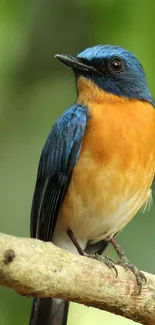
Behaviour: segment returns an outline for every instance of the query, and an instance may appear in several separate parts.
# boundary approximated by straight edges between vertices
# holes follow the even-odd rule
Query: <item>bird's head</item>
[[[153,99],[148,86],[144,70],[141,64],[138,60],[135,55],[124,49],[117,46],[107,45],[99,45],[86,49],[75,57],[70,55],[58,54],[55,56],[61,61],[68,66],[72,68],[75,73],[77,80],[81,77],[91,81],[93,83],[100,89],[106,92],[114,95],[123,97],[131,99],[136,99],[149,102],[153,104]]]

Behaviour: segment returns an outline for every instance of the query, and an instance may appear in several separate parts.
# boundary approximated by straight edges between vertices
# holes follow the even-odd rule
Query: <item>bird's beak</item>
[[[57,54],[54,56],[58,59],[63,63],[69,67],[70,67],[74,70],[78,70],[82,71],[91,72],[89,71],[97,72],[97,71],[93,66],[89,65],[86,64],[82,62],[83,61],[79,59],[81,58],[74,57],[70,55],[62,54]]]

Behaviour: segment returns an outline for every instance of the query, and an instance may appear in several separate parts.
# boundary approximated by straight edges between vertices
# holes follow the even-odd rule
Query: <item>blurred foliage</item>
[[[0,174],[1,184],[0,193],[1,203],[0,208],[1,212],[0,223],[2,232],[23,236],[29,235],[29,216],[36,175],[36,171],[39,157],[45,139],[54,121],[64,109],[74,101],[75,95],[74,82],[71,71],[60,64],[54,58],[55,53],[69,53],[76,54],[86,47],[101,43],[110,43],[126,47],[137,55],[145,67],[151,90],[155,94],[154,72],[155,68],[154,20],[155,2],[151,0],[147,1],[143,0],[88,0],[83,1],[59,0],[19,0],[0,0],[0,153]],[[155,238],[154,234],[155,222],[154,207],[145,215],[139,214],[123,231],[118,238],[127,256],[140,268],[155,273],[155,263],[154,258]],[[0,288],[0,324],[11,325],[27,325],[30,309],[31,299],[21,297],[6,288]],[[100,311],[78,305],[72,304],[70,310],[68,325],[87,325],[104,323],[126,325],[133,323],[129,320]],[[112,256],[113,252],[110,247],[107,252]]]

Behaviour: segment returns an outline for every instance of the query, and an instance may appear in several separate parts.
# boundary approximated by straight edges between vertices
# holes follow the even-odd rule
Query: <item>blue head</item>
[[[126,50],[122,48],[116,46],[106,45],[99,45],[87,49],[82,52],[75,57],[68,55],[57,55],[56,57],[64,63],[69,66],[75,71],[76,77],[83,76],[88,79],[92,80],[98,87],[109,93],[131,99],[137,99],[149,102],[153,104],[153,99],[149,90],[144,70],[142,66],[138,60],[133,54]]]

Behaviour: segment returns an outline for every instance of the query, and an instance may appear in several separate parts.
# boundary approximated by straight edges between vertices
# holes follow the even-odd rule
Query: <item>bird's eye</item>
[[[123,69],[123,63],[121,59],[116,57],[111,59],[110,59],[108,63],[109,70],[113,73],[121,72]]]

